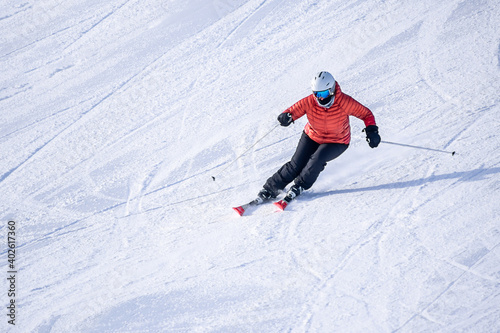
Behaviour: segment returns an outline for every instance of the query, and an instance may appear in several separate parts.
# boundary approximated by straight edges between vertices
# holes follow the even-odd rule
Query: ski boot
[[[299,185],[293,185],[289,190],[286,195],[283,199],[279,201],[274,203],[274,205],[278,207],[279,209],[283,211],[287,206],[287,205],[304,191],[303,187]]]

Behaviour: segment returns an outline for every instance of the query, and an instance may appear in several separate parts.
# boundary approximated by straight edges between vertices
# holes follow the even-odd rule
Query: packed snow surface
[[[500,6],[497,0],[346,1],[220,0],[118,0],[5,1],[0,4],[0,193],[1,265],[5,277],[9,269],[8,221],[15,223],[15,297],[8,296],[10,280],[2,279],[0,331],[23,332],[500,332]],[[291,157],[307,119],[303,118],[286,128],[277,126],[276,115],[310,93],[309,80],[321,70],[331,71],[345,92],[373,110],[383,140],[448,151],[457,155],[382,143],[374,150],[365,143],[362,120],[351,118],[352,142],[346,153],[328,165],[314,186],[280,214],[270,205],[261,206],[241,218],[230,208],[252,200],[268,177]],[[9,323],[7,304],[15,299],[15,326]]]

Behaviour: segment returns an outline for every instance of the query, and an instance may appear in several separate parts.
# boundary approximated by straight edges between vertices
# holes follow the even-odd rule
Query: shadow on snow
[[[500,167],[496,167],[494,168],[486,168],[488,169],[481,168],[469,171],[457,172],[439,175],[436,175],[424,178],[413,180],[383,184],[379,185],[359,188],[336,190],[318,193],[312,193],[306,197],[311,200],[319,197],[323,197],[332,195],[354,193],[360,192],[384,190],[399,189],[411,187],[421,186],[425,184],[440,181],[454,179],[461,182],[482,180],[485,175],[496,174],[500,172]]]

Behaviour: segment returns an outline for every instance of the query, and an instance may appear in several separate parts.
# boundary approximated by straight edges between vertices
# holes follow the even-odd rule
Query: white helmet
[[[314,94],[319,105],[327,108],[331,106],[334,100],[334,93],[336,82],[333,76],[329,72],[323,71],[316,74],[313,78],[311,82],[311,88]]]

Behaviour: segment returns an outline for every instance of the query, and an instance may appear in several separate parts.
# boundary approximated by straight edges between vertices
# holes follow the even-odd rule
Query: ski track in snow
[[[500,226],[497,221],[500,165],[497,117],[500,61],[498,5],[491,1],[468,1],[403,3],[399,2],[353,1],[340,4],[303,1],[292,5],[283,0],[267,0],[139,2],[128,0],[102,6],[91,1],[10,6],[0,18],[0,29],[5,29],[6,43],[0,58],[7,72],[0,88],[1,127],[0,144],[6,152],[0,162],[0,189],[5,199],[0,205],[3,218],[16,220],[20,270],[18,326],[23,331],[80,332],[175,331],[338,332],[497,331],[498,327]],[[313,188],[279,214],[269,204],[256,207],[247,216],[237,217],[230,207],[250,200],[269,176],[291,157],[306,120],[302,119],[287,128],[278,127],[245,154],[241,155],[275,125],[276,114],[307,94],[310,75],[319,70],[332,70],[345,91],[373,109],[384,140],[458,151],[455,156],[384,145],[370,150],[360,133],[363,123],[352,117],[352,145],[344,155],[329,164]],[[12,34],[9,26],[32,16],[41,18],[39,26],[27,25]],[[7,261],[8,248],[2,246],[0,254]]]
[[[420,64],[419,69],[425,82],[441,99],[443,103],[449,102],[453,103],[453,98],[442,88],[434,82],[434,79],[427,68],[433,68],[432,63],[428,61],[432,56],[431,45],[435,43],[438,36],[437,32],[442,31],[444,22],[445,22],[449,19],[450,15],[456,8],[459,2],[455,1],[454,3],[445,3],[447,4],[439,8],[439,16],[434,15],[433,18],[425,18],[420,32],[422,36],[419,38],[420,50],[419,58]]]
[[[0,177],[0,183],[2,182],[14,172],[20,168],[25,166],[28,162],[32,160],[34,156],[48,146],[52,142],[62,135],[68,132],[71,132],[73,127],[74,127],[80,122],[86,120],[85,116],[93,110],[100,104],[113,95],[117,90],[111,92],[105,96],[96,103],[91,106],[87,111],[83,112],[79,118],[75,121],[66,127],[34,151],[28,158],[12,169]],[[125,85],[128,81],[119,86],[118,90]]]
[[[143,73],[147,71],[161,59],[165,56],[166,52],[137,72],[126,79],[110,92],[96,102],[88,109],[82,112],[79,118],[71,124],[58,133],[44,144],[38,148],[24,161],[0,177],[0,183],[3,181],[15,171],[25,164],[30,160],[39,152],[58,137],[68,132],[69,132],[81,122],[92,120],[94,116],[88,115],[89,114],[109,98],[113,97],[115,93],[126,88],[127,84]],[[107,147],[105,149],[113,147],[113,145],[123,140],[128,139],[129,136],[155,122],[165,117],[165,115],[159,115],[154,118],[143,125],[132,131]],[[94,28],[105,19],[127,4],[130,0],[121,5],[115,10],[114,10],[109,13],[97,23],[95,24],[89,29],[82,34],[80,38]],[[38,125],[43,119],[33,124],[34,125]],[[62,112],[68,110],[68,109],[60,111]]]
[[[239,30],[245,30],[242,28],[249,24],[253,17],[259,20],[265,17],[266,13],[271,11],[278,7],[284,0],[273,0],[275,1],[264,0],[242,20],[235,26],[216,48],[218,49],[224,46],[232,39],[236,36]],[[257,14],[261,13],[264,12],[264,14],[258,15]],[[265,10],[267,6],[270,9]]]
[[[494,282],[498,284],[499,280],[488,278],[482,277],[484,276],[479,275],[471,269],[492,251],[488,251],[487,253],[477,259],[477,261],[473,264],[471,268],[464,270],[462,267],[463,273],[445,287],[441,293],[440,293],[419,312],[410,317],[405,323],[401,326],[392,332],[397,332],[401,330],[417,317],[420,316],[430,320],[430,318],[425,314],[426,310],[434,304],[459,281],[463,278],[464,275],[468,273],[473,274],[480,277],[480,278],[489,280]],[[495,245],[494,249],[498,247],[500,243]],[[446,325],[443,323],[438,323],[444,326]]]
[[[384,230],[389,228],[394,222],[394,217],[399,214],[402,214],[400,210],[405,203],[404,197],[413,197],[410,192],[418,192],[419,188],[415,189],[407,189],[400,197],[398,201],[387,215],[387,216],[380,220],[374,221],[359,238],[340,255],[340,262],[329,276],[322,278],[317,291],[310,297],[310,301],[307,302],[309,309],[305,312],[307,312],[302,331],[310,331],[314,315],[317,311],[319,306],[319,301],[324,302],[328,295],[328,290],[333,288],[335,283],[334,280],[338,273],[342,271],[347,264],[356,253],[369,243],[378,239],[384,234]]]
[[[127,0],[106,14],[96,22],[92,24],[89,28],[81,32],[80,36],[71,43],[66,46],[63,50],[63,51],[71,47],[76,43],[80,41],[83,38],[90,32],[96,28],[103,22],[107,19],[112,15],[119,11],[122,8],[132,1],[133,0]]]

